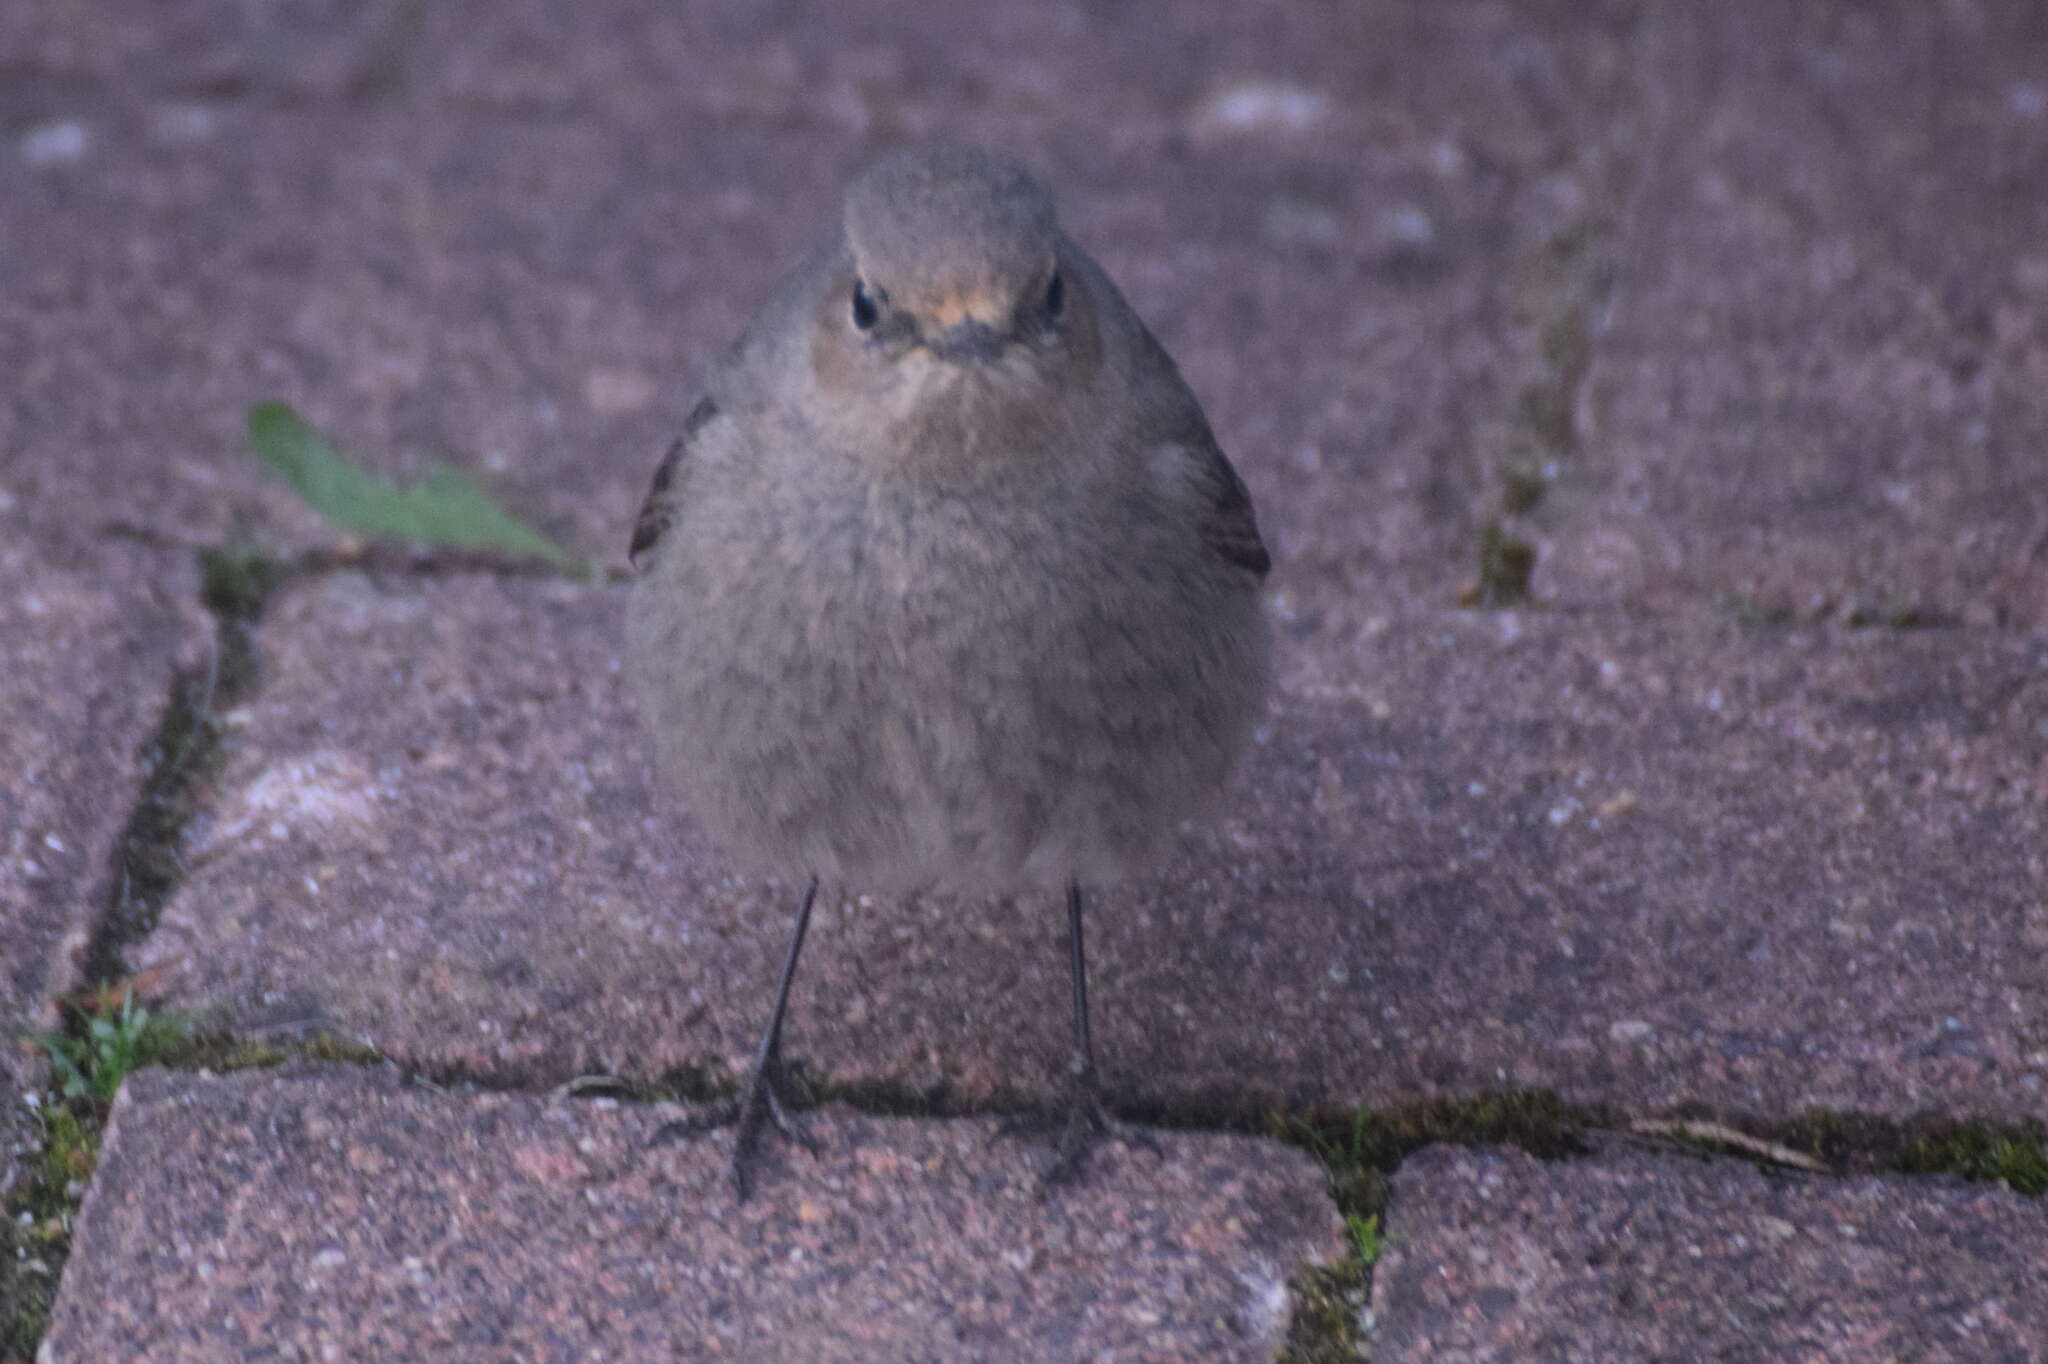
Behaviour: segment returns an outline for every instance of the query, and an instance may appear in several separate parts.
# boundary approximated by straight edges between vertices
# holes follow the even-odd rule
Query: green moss
[[[1909,1142],[1899,1166],[1908,1173],[1948,1173],[1976,1181],[2002,1181],[2020,1194],[2037,1197],[2048,1192],[2048,1135],[2038,1123],[2029,1128],[2008,1128],[1985,1124],[1943,1124]]]
[[[32,1178],[0,1217],[0,1359],[32,1359],[44,1333],[70,1247],[74,1219],[85,1186],[96,1167],[107,1110],[105,1101],[88,1096],[74,1100],[50,1103],[36,1111],[41,1121],[40,1151],[31,1166]]]
[[[1901,630],[1917,630],[1957,628],[1961,622],[1956,615],[1907,598],[1893,597],[1853,605],[1844,610],[1841,617],[1842,623],[1850,628]]]
[[[1471,604],[1487,609],[1501,609],[1526,602],[1536,559],[1534,546],[1502,529],[1498,522],[1490,522],[1481,530],[1478,580]]]
[[[377,1049],[339,1038],[317,1037],[282,1045],[194,1031],[190,1017],[143,1008],[122,959],[127,947],[148,934],[184,875],[184,835],[225,758],[218,718],[253,692],[259,676],[254,629],[271,595],[296,572],[318,570],[317,559],[298,564],[275,559],[247,534],[237,533],[199,555],[202,602],[215,618],[214,649],[205,666],[177,676],[142,759],[145,774],[139,798],[116,845],[111,891],[80,960],[81,974],[97,988],[97,1002],[73,1008],[64,1032],[34,1036],[51,1058],[55,1088],[36,1110],[43,1130],[30,1180],[0,1210],[0,1359],[32,1359],[40,1343],[68,1252],[73,1219],[95,1165],[113,1096],[132,1071],[149,1064],[231,1071],[305,1060],[354,1065],[382,1064],[386,1059]],[[539,557],[559,570],[581,567],[526,528],[511,525],[466,484],[450,475],[413,494],[393,494],[385,502],[440,517],[413,538],[431,542],[487,544]],[[277,445],[278,430],[257,431],[258,444]],[[368,486],[363,477],[345,472],[346,491]],[[314,491],[333,491],[332,477]]]
[[[1355,1364],[1361,1356],[1359,1339],[1370,1290],[1369,1264],[1355,1256],[1347,1256],[1330,1266],[1307,1266],[1295,1280],[1294,1287],[1298,1305],[1280,1356],[1281,1364]]]
[[[1376,1264],[1385,1247],[1379,1215],[1364,1216],[1349,1214],[1345,1217],[1346,1231],[1355,1258],[1368,1268]]]
[[[1296,1143],[1312,1149],[1335,1170],[1372,1169],[1387,1175],[1410,1153],[1430,1144],[1499,1144],[1516,1146],[1542,1158],[1559,1158],[1581,1152],[1580,1132],[1603,1123],[1603,1114],[1566,1105],[1552,1090],[1510,1090],[1466,1098],[1436,1100],[1384,1110],[1359,1109],[1336,1120],[1321,1122],[1297,1119],[1291,1124]]]
[[[1551,1090],[1527,1090],[1434,1101],[1384,1110],[1361,1108],[1337,1117],[1284,1117],[1273,1122],[1271,1135],[1314,1152],[1327,1166],[1330,1192],[1345,1223],[1350,1252],[1333,1265],[1306,1268],[1295,1282],[1299,1305],[1282,1358],[1288,1364],[1315,1364],[1356,1360],[1373,1267],[1386,1245],[1382,1219],[1389,1176],[1409,1154],[1430,1144],[1507,1144],[1551,1160],[1583,1152],[1580,1132],[1609,1123],[1608,1115],[1568,1106]]]
[[[47,1325],[63,1258],[51,1256],[40,1243],[35,1229],[21,1227],[10,1221],[0,1227],[0,1359],[25,1361],[33,1358]]]
[[[1948,1174],[1975,1181],[2002,1181],[2025,1196],[2048,1195],[2048,1125],[2038,1120],[2018,1123],[1924,1119],[1909,1123],[1815,1109],[1770,1135],[1786,1144],[1814,1155],[1839,1172],[1865,1174]]]
[[[190,1028],[188,1015],[153,1011],[139,1004],[133,989],[116,991],[118,1003],[104,996],[99,1007],[89,1010],[70,1004],[76,1026],[63,1033],[29,1033],[29,1038],[41,1045],[49,1056],[64,1100],[91,1099],[109,1105],[123,1082],[136,1069],[156,1061],[180,1043]]]
[[[200,551],[202,602],[216,616],[250,622],[256,620],[270,594],[293,574],[292,567],[266,554],[252,537],[243,531],[232,532],[222,545]]]
[[[101,1106],[66,1106],[50,1110],[45,1126],[41,1176],[36,1188],[39,1199],[32,1200],[30,1209],[44,1223],[46,1234],[55,1234],[56,1223],[63,1222],[66,1235],[73,1206],[68,1192],[73,1185],[88,1181],[96,1168],[105,1112]]]
[[[216,617],[216,647],[206,666],[177,677],[143,758],[145,775],[138,800],[116,845],[112,889],[81,960],[82,975],[99,988],[94,1003],[73,1007],[64,1032],[36,1037],[50,1056],[56,1088],[41,1106],[41,1156],[32,1185],[11,1201],[0,1221],[0,1359],[34,1357],[68,1253],[72,1221],[94,1166],[112,1098],[127,1075],[144,1065],[172,1061],[192,1049],[188,1017],[143,1008],[121,960],[126,947],[153,928],[159,911],[183,876],[183,835],[222,756],[216,728],[218,714],[253,686],[255,657],[248,629],[283,572],[243,539],[200,555],[203,600]]]
[[[114,1096],[132,1071],[155,1062],[181,1042],[188,1022],[183,1015],[150,1010],[139,1003],[132,988],[104,991],[90,1008],[71,1003],[69,1024],[63,1032],[26,1034],[48,1054],[56,1087],[35,1110],[40,1120],[39,1152],[28,1187],[8,1209],[0,1236],[0,1358],[31,1358],[42,1333],[68,1251],[76,1209],[98,1161],[102,1134]]]
[[[0,1360],[32,1359],[44,1332],[68,1248],[70,1221],[65,1178],[52,1179],[52,1165],[69,1165],[69,1155],[62,1162],[53,1160],[46,1131],[43,1159],[38,1162],[36,1173],[19,1202],[6,1209],[8,1215],[0,1220]]]
[[[220,1031],[191,1035],[161,1059],[163,1064],[174,1069],[203,1069],[220,1073],[277,1067],[292,1061],[310,1061],[359,1066],[383,1065],[388,1058],[375,1047],[329,1035],[318,1035],[281,1044],[240,1038]]]

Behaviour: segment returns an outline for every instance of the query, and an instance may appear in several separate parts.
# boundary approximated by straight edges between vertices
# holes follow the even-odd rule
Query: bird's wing
[[[1225,454],[1205,428],[1201,440],[1185,443],[1197,487],[1203,496],[1199,533],[1204,546],[1226,561],[1263,579],[1271,567],[1271,556],[1259,532],[1249,492]]]
[[[1089,281],[1103,308],[1105,325],[1122,333],[1131,355],[1124,372],[1136,391],[1139,445],[1167,463],[1153,468],[1181,487],[1178,496],[1190,499],[1202,545],[1221,560],[1263,579],[1271,568],[1271,556],[1259,532],[1248,489],[1215,439],[1200,406],[1170,356],[1091,258],[1073,247],[1068,258]]]
[[[629,560],[634,570],[645,571],[655,548],[671,525],[682,494],[682,480],[692,440],[719,412],[712,398],[704,397],[695,404],[686,419],[682,435],[673,443],[656,470],[636,520],[629,548]]]
[[[1152,379],[1145,387],[1146,402],[1141,406],[1140,429],[1148,435],[1154,470],[1178,488],[1176,496],[1188,500],[1203,547],[1223,560],[1262,579],[1271,567],[1271,557],[1258,529],[1248,489],[1216,441],[1198,403],[1161,346],[1146,332],[1139,333],[1152,361],[1141,370]]]

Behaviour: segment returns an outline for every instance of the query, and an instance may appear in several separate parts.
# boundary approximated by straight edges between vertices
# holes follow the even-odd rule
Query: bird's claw
[[[752,1165],[756,1157],[764,1124],[771,1124],[784,1138],[800,1146],[814,1157],[821,1155],[820,1143],[787,1107],[780,1092],[780,1064],[771,1063],[754,1074],[740,1099],[726,1101],[661,1126],[646,1141],[647,1148],[667,1145],[728,1124],[736,1126],[731,1166],[738,1198],[744,1202],[754,1185]]]
[[[1062,1111],[1022,1115],[1005,1120],[996,1130],[994,1138],[1039,1137],[1051,1133],[1051,1155],[1041,1172],[1042,1184],[1049,1189],[1072,1181],[1082,1172],[1095,1145],[1107,1137],[1134,1149],[1142,1149],[1163,1160],[1166,1152],[1147,1128],[1114,1117],[1105,1107],[1094,1085],[1084,1080],[1073,1088]]]
[[[770,1122],[784,1138],[802,1147],[815,1158],[822,1152],[818,1141],[788,1109],[781,1097],[779,1079],[781,1065],[770,1060],[757,1069],[738,1105],[738,1118],[732,1157],[732,1168],[738,1200],[744,1201],[753,1190],[752,1165],[757,1151],[764,1122]]]
[[[667,1122],[653,1132],[646,1140],[645,1147],[649,1149],[668,1145],[727,1124],[737,1115],[737,1103],[727,1101],[692,1113],[682,1118]]]

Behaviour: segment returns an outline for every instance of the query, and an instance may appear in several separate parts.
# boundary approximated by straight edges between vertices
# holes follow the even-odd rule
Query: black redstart
[[[712,837],[752,866],[808,878],[767,1027],[740,1107],[733,1166],[743,1198],[763,1121],[810,1146],[780,1097],[782,1015],[820,879],[865,891],[989,894],[1066,890],[1075,1019],[1069,1097],[1047,1178],[1072,1176],[1101,1132],[1145,1140],[1106,1115],[1088,1032],[1081,892],[1141,865],[1219,792],[1264,702],[1270,645],[1258,593],[1269,563],[1246,491],[1173,363],[1095,262],[1059,230],[1050,196],[1027,171],[988,153],[946,147],[888,156],[851,182],[836,237],[795,271],[718,365],[655,477],[634,533],[628,664],[663,766]]]

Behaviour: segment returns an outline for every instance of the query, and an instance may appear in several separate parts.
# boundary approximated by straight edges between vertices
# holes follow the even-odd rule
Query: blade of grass
[[[263,403],[251,408],[248,419],[251,442],[258,457],[330,523],[357,534],[446,547],[491,549],[536,558],[566,573],[587,574],[586,565],[536,530],[507,513],[482,486],[455,469],[438,469],[416,487],[402,488],[345,460],[285,403]]]

